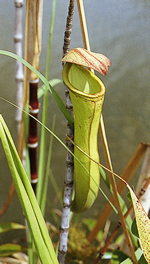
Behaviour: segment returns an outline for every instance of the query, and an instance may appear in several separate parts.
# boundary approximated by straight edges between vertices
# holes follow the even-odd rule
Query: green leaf
[[[18,196],[22,207],[24,212],[36,246],[41,260],[43,264],[51,263],[55,264],[58,263],[56,255],[54,251],[52,243],[50,239],[48,231],[44,220],[31,185],[20,160],[16,149],[8,129],[1,115],[0,116],[0,135],[2,143],[7,159],[10,170],[13,178]]]
[[[38,88],[38,99],[39,99],[44,95],[45,91],[47,88],[48,87],[44,85],[46,84],[42,85],[42,86]],[[53,79],[49,81],[49,84],[53,87],[63,82],[61,81],[63,80],[57,79]]]
[[[127,255],[122,252],[118,250],[114,250],[116,251],[113,251],[112,258],[111,260],[112,264],[119,264],[127,258]]]
[[[148,264],[143,254],[142,255],[139,260],[138,263],[139,264]]]
[[[147,215],[143,207],[132,190],[128,184],[127,186],[129,189],[131,194],[134,211],[136,220],[137,227],[139,235],[141,248],[142,248],[144,256],[148,263],[150,263],[150,220]]]
[[[130,192],[128,192],[127,195],[128,200],[131,202],[132,202],[132,200]]]
[[[139,235],[136,222],[136,218],[135,217],[132,223],[131,230],[134,235],[139,238]]]
[[[141,263],[143,262],[139,263],[141,262],[139,262],[142,255],[142,250],[139,248],[138,248],[135,253],[136,256],[138,261],[138,264],[140,263],[141,264],[145,264],[148,262],[144,263],[146,262]],[[130,258],[127,258],[127,259],[120,263],[121,264],[133,264],[133,263]]]
[[[28,249],[26,248],[16,244],[2,244],[4,245],[0,245],[0,257],[8,256],[18,252],[26,251]]]
[[[6,232],[10,230],[19,229],[25,229],[25,226],[17,223],[9,222],[3,222],[5,223],[0,223],[0,233]]]

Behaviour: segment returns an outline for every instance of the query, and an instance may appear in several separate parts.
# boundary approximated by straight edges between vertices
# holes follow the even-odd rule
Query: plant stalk
[[[43,2],[43,0],[33,1],[35,0],[31,1],[28,0],[28,11],[26,15],[28,18],[28,37],[27,35],[28,43],[28,57],[27,59],[30,64],[37,70],[39,69],[39,58],[41,50],[41,44],[42,24]],[[37,122],[30,115],[29,120],[29,127],[28,144],[30,161],[31,179],[31,183],[34,190],[35,192],[36,190],[36,185],[38,180],[38,176],[36,160],[36,155],[38,143],[37,130]],[[37,115],[39,111],[39,105],[37,97],[37,91],[39,79],[35,73],[30,71],[28,71],[29,93],[29,112],[33,117],[37,118]]]
[[[16,113],[16,118],[18,135],[19,135],[20,128],[22,117],[22,112],[21,110],[23,106],[23,100],[22,102],[23,94],[23,83],[24,79],[23,66],[21,62],[17,60],[16,61],[16,76],[15,76],[17,87],[17,106],[20,108],[17,108]],[[22,37],[23,39],[22,30],[22,22],[23,4],[23,0],[15,0],[15,30],[14,37],[15,47],[15,51],[18,56],[22,57]]]
[[[72,198],[73,178],[73,173],[74,167],[73,156],[67,150],[66,167],[65,185],[64,192],[63,209],[61,222],[60,233],[60,237],[58,255],[58,260],[60,264],[64,264],[65,262],[65,258],[67,251],[68,236],[70,223],[70,219],[71,205]],[[69,50],[71,38],[72,24],[74,9],[74,0],[70,0],[68,13],[66,27],[64,39],[63,52],[63,58]],[[73,115],[73,110],[72,103],[70,98],[69,91],[67,86],[65,86],[66,103],[66,107],[69,112],[72,117]],[[72,128],[69,123],[68,121],[67,123],[67,135],[72,138],[73,138],[74,133]],[[66,144],[69,149],[73,152],[74,148],[73,144],[69,141],[67,141]]]
[[[125,234],[127,241],[134,263],[137,263],[136,257],[134,251],[133,244],[126,226],[123,215],[120,203],[119,202],[117,191],[116,183],[115,182],[114,175],[110,173],[109,172],[109,176],[112,187],[113,192],[115,200],[116,205],[118,210],[118,212],[122,225],[123,230]],[[102,115],[101,114],[100,126],[102,138],[103,146],[103,150],[105,154],[106,152],[106,164],[109,170],[113,171],[112,165],[107,142],[105,131],[103,119]],[[86,49],[90,48],[87,28],[86,23],[85,15],[81,18],[80,19],[84,44]],[[79,14],[80,18],[84,13],[84,9],[83,2],[82,0],[77,0],[78,4]],[[84,27],[83,25],[84,23]]]

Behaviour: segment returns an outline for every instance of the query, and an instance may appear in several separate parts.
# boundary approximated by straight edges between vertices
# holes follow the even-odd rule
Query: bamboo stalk
[[[15,119],[17,123],[17,129],[18,135],[20,134],[20,130],[21,126],[22,116],[23,100],[22,101],[23,95],[23,84],[24,80],[23,67],[22,63],[20,61],[16,60],[16,75],[15,77],[17,86],[16,87],[16,103],[19,108],[16,109],[16,115]],[[23,39],[22,30],[22,17],[24,1],[22,0],[16,0],[14,1],[15,7],[15,24],[14,37],[15,47],[15,51],[18,56],[22,57],[22,37]],[[5,213],[9,206],[11,202],[15,192],[15,186],[13,181],[12,181],[8,196],[6,201],[3,207],[0,211],[0,216],[1,216]]]
[[[29,151],[30,168],[31,184],[34,191],[36,194],[36,188],[38,180],[37,161],[37,150],[38,144],[37,127],[37,123],[34,118],[38,118],[39,106],[37,95],[37,92],[39,79],[37,75],[33,72],[26,68],[25,67],[25,72],[26,80],[25,84],[24,103],[24,107],[28,101],[29,103],[29,121],[28,136],[27,143]],[[37,70],[39,70],[39,60],[41,49],[41,41],[42,27],[43,5],[43,0],[26,0],[26,25],[25,48],[25,59]],[[31,238],[28,233],[28,240],[32,245],[33,252],[30,256],[30,249],[28,252],[30,260],[36,262],[38,258],[35,248],[35,246],[30,238]],[[21,151],[23,151],[23,144],[21,146]],[[23,143],[23,137],[20,141]],[[23,130],[23,125],[22,128]]]
[[[17,60],[16,61],[16,74],[15,79],[16,77],[17,91],[17,106],[20,108],[17,108],[16,112],[16,116],[17,128],[18,134],[19,134],[22,117],[22,112],[21,110],[23,106],[23,100],[22,102],[23,94],[23,83],[24,79],[23,66],[21,62]],[[22,22],[23,4],[23,0],[15,0],[15,30],[14,37],[15,47],[15,51],[18,56],[22,57],[22,37],[23,39],[22,30]]]
[[[28,37],[27,35],[28,43],[28,51],[27,55],[28,57],[27,59],[30,64],[37,70],[39,69],[39,58],[41,50],[41,42],[42,22],[43,4],[43,0],[31,1],[28,0],[26,16],[29,18],[27,19],[28,25]],[[36,160],[38,142],[37,131],[37,123],[35,119],[33,119],[30,115],[29,120],[29,127],[28,144],[30,161],[31,179],[31,183],[34,190],[35,192],[36,190],[36,185],[38,180],[38,176]],[[39,79],[35,73],[28,70],[29,93],[29,112],[33,117],[37,118],[37,117],[39,110],[39,105],[37,97],[37,91]]]
[[[119,202],[117,191],[116,183],[115,182],[114,175],[111,173],[109,173],[109,176],[112,187],[113,192],[115,200],[116,206],[117,206],[118,212],[122,225],[123,230],[126,237],[126,238],[134,263],[137,263],[136,256],[135,256],[133,244],[126,226],[122,211],[121,206]],[[84,44],[86,49],[89,48],[88,32],[86,28],[87,28],[86,24],[84,8],[82,0],[77,0],[79,12],[79,16],[80,16],[83,18],[80,18],[81,25],[83,38],[84,40]],[[108,147],[107,140],[105,132],[104,124],[102,114],[101,116],[100,127],[101,131],[103,146],[103,150],[105,154],[106,159],[106,163],[109,170],[113,171],[111,160]],[[83,24],[84,22],[84,26]],[[83,14],[83,17],[82,16]]]
[[[65,258],[67,251],[68,234],[69,232],[70,221],[71,203],[72,199],[73,179],[73,173],[74,165],[73,156],[69,153],[71,152],[67,152],[66,165],[65,187],[64,192],[63,209],[61,222],[60,231],[60,237],[58,255],[58,260],[60,264],[64,264],[65,262]],[[63,58],[69,50],[71,38],[69,37],[71,36],[72,24],[74,9],[74,0],[70,0],[69,8],[68,13],[66,27],[64,39],[63,52]],[[72,104],[69,93],[68,87],[65,85],[66,104],[66,108],[73,117],[73,109]],[[73,130],[68,121],[67,124],[67,135],[72,138],[73,138]],[[67,141],[66,144],[69,149],[73,152],[74,148],[73,144],[69,141]]]

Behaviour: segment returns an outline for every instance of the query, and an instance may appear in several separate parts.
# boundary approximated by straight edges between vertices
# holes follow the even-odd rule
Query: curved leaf
[[[140,240],[141,247],[143,251],[144,256],[148,263],[150,263],[150,220],[147,215],[144,209],[134,193],[131,188],[130,189],[128,185],[132,199],[135,215],[138,232]]]
[[[71,50],[70,50],[62,60],[62,62],[68,62],[76,64],[90,68],[97,71],[103,75],[106,75],[108,71],[108,66],[112,65],[109,59],[109,58],[102,54],[92,52],[82,48],[75,48]]]

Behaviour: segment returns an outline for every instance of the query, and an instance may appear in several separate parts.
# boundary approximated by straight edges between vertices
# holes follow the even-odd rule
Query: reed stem
[[[109,176],[112,187],[113,192],[115,200],[115,201],[118,211],[119,216],[122,224],[123,230],[125,234],[129,248],[130,248],[131,253],[134,263],[137,263],[136,257],[134,251],[134,250],[131,239],[124,220],[122,211],[121,206],[119,202],[117,191],[116,183],[115,182],[114,175],[110,173],[109,172]],[[84,47],[86,48],[90,48],[88,34],[86,23],[85,14],[82,18],[82,16],[84,13],[84,11],[83,0],[77,0],[78,6],[81,25],[83,38],[84,42]],[[106,156],[106,163],[109,170],[113,171],[111,160],[109,153],[109,151],[106,136],[105,132],[103,118],[101,114],[101,116],[100,127],[101,131],[103,146],[103,150],[105,154],[106,152],[105,158]],[[84,26],[83,24],[84,22]]]
[[[27,11],[27,15],[26,13],[28,25],[27,26],[28,30],[27,34],[28,46],[27,60],[37,71],[39,68],[39,60],[41,49],[41,44],[42,24],[43,4],[43,0],[31,1],[28,0],[27,3],[28,8]],[[36,159],[36,155],[38,143],[37,130],[37,122],[30,115],[29,120],[29,131],[28,140],[29,154],[30,160],[31,180],[32,186],[35,192],[36,188],[36,185],[38,180],[38,176]],[[29,112],[32,116],[37,118],[37,115],[39,111],[39,105],[37,96],[37,92],[38,84],[39,80],[37,76],[34,72],[28,71],[29,93]]]

